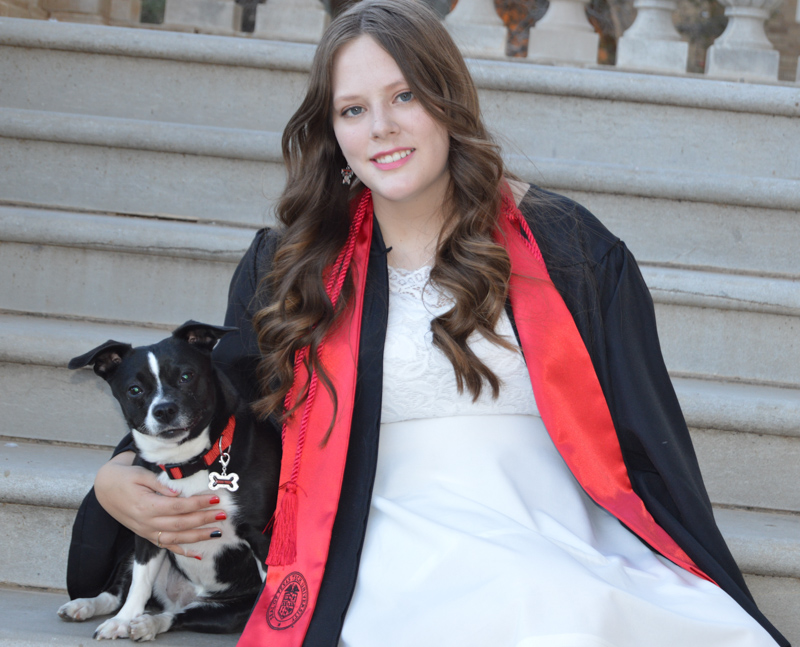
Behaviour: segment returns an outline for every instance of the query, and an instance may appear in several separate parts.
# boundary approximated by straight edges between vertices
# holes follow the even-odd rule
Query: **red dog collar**
[[[186,463],[174,464],[159,464],[159,468],[163,470],[171,479],[176,480],[188,477],[198,472],[206,469],[218,459],[221,453],[226,451],[232,444],[235,427],[235,416],[231,416],[221,436],[221,442],[213,442],[211,448],[206,454]]]

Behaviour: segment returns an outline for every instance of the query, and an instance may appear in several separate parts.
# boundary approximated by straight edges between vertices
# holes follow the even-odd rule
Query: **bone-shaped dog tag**
[[[209,472],[209,489],[214,490],[223,488],[235,493],[239,488],[239,476],[235,473],[227,474],[227,466],[230,460],[230,455],[226,452],[221,452],[219,459],[222,466],[222,474],[215,472]]]
[[[220,474],[216,472],[211,472],[209,475],[209,489],[214,490],[223,488],[233,492],[237,491],[239,487],[238,481],[239,477],[237,473],[225,474]]]

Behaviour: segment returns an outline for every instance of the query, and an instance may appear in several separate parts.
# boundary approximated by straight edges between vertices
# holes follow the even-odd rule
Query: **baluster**
[[[764,24],[774,10],[781,4],[782,0],[719,0],[726,7],[725,14],[728,18],[728,25],[723,33],[708,50],[706,61],[706,75],[715,77],[757,81],[762,80],[777,80],[779,67],[779,52],[773,48],[764,31]]]
[[[241,25],[242,13],[241,7],[232,0],[167,0],[165,9],[164,26],[185,30],[195,30],[208,33],[224,34],[239,33]]]
[[[463,55],[467,57],[505,59],[506,43],[508,34],[507,29],[502,20],[497,14],[493,0],[459,0],[455,8],[445,18],[444,23],[454,40],[458,45]]]
[[[635,0],[634,5],[637,11],[636,18],[631,26],[618,41],[616,63],[618,67],[625,68],[682,73],[686,71],[688,56],[688,43],[683,42],[672,21],[672,14],[677,5],[677,0]]]
[[[318,43],[328,23],[328,15],[323,6],[318,0],[267,0],[266,4],[259,4],[257,8],[254,36],[271,40],[279,40],[310,43]]]
[[[136,26],[140,23],[141,5],[141,0],[111,0],[109,11],[109,22],[111,25],[124,26]]]
[[[545,15],[530,32],[528,51],[528,59],[544,59],[578,63],[595,63],[597,59],[599,40],[599,35],[594,31],[585,14],[585,7],[590,0],[552,0]]]

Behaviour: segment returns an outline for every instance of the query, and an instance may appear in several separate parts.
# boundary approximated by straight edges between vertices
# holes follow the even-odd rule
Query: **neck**
[[[442,200],[432,205],[428,202],[416,201],[399,203],[383,199],[373,194],[375,217],[378,221],[386,247],[390,249],[388,256],[388,263],[394,267],[406,269],[415,269],[427,264],[435,256],[437,245],[445,220]]]

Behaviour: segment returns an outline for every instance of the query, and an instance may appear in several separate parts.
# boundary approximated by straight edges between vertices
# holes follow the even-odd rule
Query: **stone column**
[[[329,21],[329,17],[322,3],[318,0],[267,0],[266,3],[257,5],[255,27],[253,36],[271,40],[279,40],[310,43],[318,43]]]
[[[543,59],[577,63],[597,63],[599,37],[585,16],[585,7],[590,0],[551,0],[546,14],[529,33],[528,58],[533,60]]]
[[[226,35],[239,34],[241,25],[242,15],[241,5],[236,4],[234,0],[167,0],[165,9],[164,22],[164,27],[185,31],[195,31],[205,33]]]
[[[619,40],[617,46],[616,66],[623,68],[682,73],[686,71],[688,56],[688,42],[683,42],[672,21],[672,14],[677,5],[677,0],[636,0],[633,5],[637,10],[635,21]]]
[[[445,17],[444,24],[465,57],[479,58],[502,59],[506,57],[506,45],[508,34],[507,28],[497,13],[493,0],[459,0],[454,10]]]
[[[763,80],[774,81],[778,79],[779,63],[779,52],[775,50],[765,34],[764,24],[774,10],[781,4],[782,0],[719,0],[726,7],[725,14],[728,18],[728,25],[723,33],[708,50],[706,61],[706,75],[713,77],[756,81]]]
[[[66,22],[75,22],[93,24],[108,24],[108,18],[110,7],[110,0],[42,0],[41,7],[50,13],[50,19]]]

